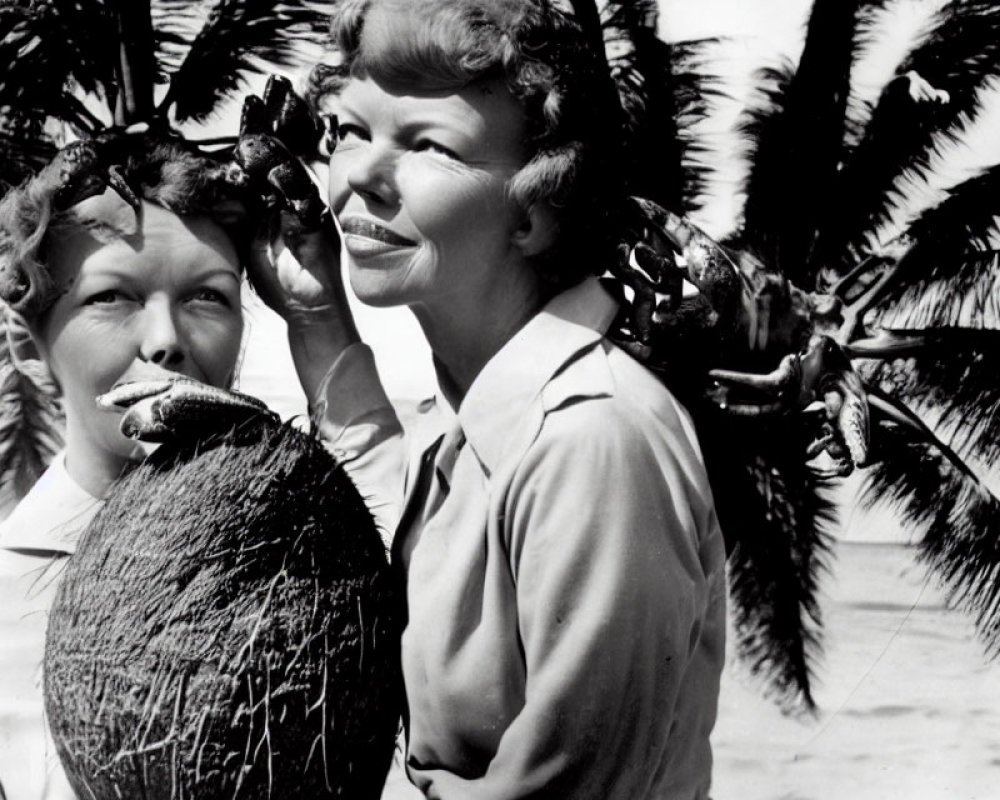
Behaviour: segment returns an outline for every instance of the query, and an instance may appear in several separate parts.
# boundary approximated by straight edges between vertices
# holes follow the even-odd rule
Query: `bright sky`
[[[749,46],[753,46],[756,40],[777,49],[794,48],[794,42],[801,37],[806,13],[810,4],[805,0],[660,0],[661,16],[661,36],[666,39],[684,39],[717,36],[731,36],[746,40]]]

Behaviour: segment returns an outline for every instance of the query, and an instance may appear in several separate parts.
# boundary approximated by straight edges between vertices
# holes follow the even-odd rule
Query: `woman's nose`
[[[143,309],[142,320],[143,327],[140,345],[140,356],[143,360],[168,369],[176,369],[185,359],[183,343],[170,303],[165,298],[150,298]]]
[[[391,147],[370,142],[366,147],[360,149],[353,154],[352,162],[346,172],[347,182],[352,191],[369,202],[391,205],[398,201],[398,193],[395,187],[395,172],[398,155]]]

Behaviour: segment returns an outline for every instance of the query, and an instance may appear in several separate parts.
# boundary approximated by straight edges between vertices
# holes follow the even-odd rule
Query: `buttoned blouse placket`
[[[466,441],[464,433],[456,419],[448,431],[438,436],[421,456],[416,477],[408,488],[401,518],[393,542],[391,554],[393,564],[404,582],[411,554],[429,520],[433,518],[449,494],[452,474],[457,459]]]

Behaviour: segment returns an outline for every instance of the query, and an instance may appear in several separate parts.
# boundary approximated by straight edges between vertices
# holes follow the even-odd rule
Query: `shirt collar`
[[[596,277],[588,279],[555,297],[493,356],[473,382],[458,411],[458,420],[469,443],[487,472],[492,472],[503,453],[510,435],[532,403],[556,374],[582,354],[597,346],[618,311],[617,303],[601,286]],[[590,392],[598,392],[597,387],[591,387]]]
[[[101,505],[101,501],[88,493],[72,479],[65,467],[65,452],[60,452],[35,484],[0,526],[0,548],[39,554],[72,554],[75,550],[79,537]]]

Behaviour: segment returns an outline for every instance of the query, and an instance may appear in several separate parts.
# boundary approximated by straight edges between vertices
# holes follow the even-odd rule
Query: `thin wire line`
[[[922,597],[931,577],[927,574],[916,597],[875,660],[858,680],[847,696],[830,716],[823,725],[806,743],[800,750],[796,752],[794,758],[796,759],[803,755],[828,729],[833,722],[842,712],[884,657],[889,649],[900,633],[903,627],[908,621]]]

